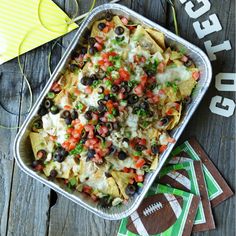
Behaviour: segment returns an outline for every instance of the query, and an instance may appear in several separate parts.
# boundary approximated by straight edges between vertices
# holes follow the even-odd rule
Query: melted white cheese
[[[165,72],[161,73],[157,73],[156,77],[157,81],[158,84],[162,84],[166,82],[170,82],[175,80],[178,79],[182,81],[184,81],[190,79],[192,75],[190,71],[187,70],[185,66],[177,66],[179,67],[167,68],[166,68]]]
[[[60,113],[56,114],[48,113],[42,117],[43,127],[43,128],[48,134],[53,136],[57,136],[57,142],[61,144],[65,141],[66,137],[66,129],[67,127],[64,120],[60,117]]]

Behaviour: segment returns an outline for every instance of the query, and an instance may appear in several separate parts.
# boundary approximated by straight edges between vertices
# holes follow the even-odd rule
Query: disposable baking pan
[[[68,61],[72,52],[77,46],[85,31],[92,26],[93,22],[104,17],[105,14],[108,10],[114,14],[123,16],[146,27],[154,28],[164,33],[166,38],[167,44],[174,46],[182,50],[185,50],[186,54],[190,56],[200,70],[200,79],[196,87],[193,92],[192,98],[192,102],[186,107],[179,125],[175,129],[171,131],[171,136],[177,140],[178,140],[185,127],[192,116],[207,90],[211,81],[212,73],[211,65],[205,53],[197,47],[182,38],[177,36],[166,29],[124,6],[117,4],[104,4],[94,9],[83,23],[73,39],[70,45],[61,59],[55,70],[39,97],[25,121],[16,137],[14,145],[14,155],[17,163],[24,172],[76,203],[82,206],[97,215],[105,219],[112,220],[117,220],[126,217],[136,210],[164,164],[175,144],[169,144],[167,150],[161,155],[159,165],[155,171],[146,175],[143,186],[135,196],[126,203],[109,209],[104,209],[100,207],[88,197],[83,194],[76,191],[72,193],[67,191],[65,187],[61,186],[59,183],[50,181],[42,174],[36,172],[30,167],[33,159],[33,154],[30,143],[29,136],[31,125],[37,114],[37,111],[44,98],[48,92],[54,80],[56,80],[60,75]]]

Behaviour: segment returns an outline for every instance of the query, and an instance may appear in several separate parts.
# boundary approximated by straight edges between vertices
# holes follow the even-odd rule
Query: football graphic
[[[129,217],[127,227],[128,230],[136,234],[143,236],[147,236],[164,232],[173,225],[181,214],[183,206],[183,198],[179,196],[176,196],[172,194],[163,194],[161,193],[145,198],[138,209]]]

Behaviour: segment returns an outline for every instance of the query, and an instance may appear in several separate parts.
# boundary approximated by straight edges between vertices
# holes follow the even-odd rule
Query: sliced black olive
[[[54,114],[55,114],[59,113],[59,108],[55,105],[53,105],[50,109],[51,113]]]
[[[69,117],[71,117],[71,115],[70,111],[66,110],[64,110],[61,114],[61,118],[65,119]]]
[[[140,108],[136,106],[135,108],[134,106],[132,113],[134,114],[138,114],[138,113],[140,109]]]
[[[122,35],[124,32],[124,28],[121,26],[117,26],[115,29],[115,33],[118,35]]]
[[[34,160],[31,165],[33,168],[36,168],[37,166],[42,164],[42,161],[40,160]]]
[[[106,111],[107,109],[107,107],[103,104],[99,104],[98,108],[98,112],[101,113]]]
[[[93,81],[93,77],[88,77],[87,80],[87,85],[91,86],[92,85],[94,80]]]
[[[94,47],[90,47],[89,49],[89,53],[90,55],[94,55],[97,51],[98,50]]]
[[[53,157],[54,161],[61,162],[63,162],[64,161],[66,156],[69,154],[63,147],[59,147],[59,149],[58,147],[54,153]]]
[[[112,13],[108,12],[106,12],[105,16],[105,20],[109,22],[112,21],[113,17]]]
[[[86,162],[87,161],[88,161],[92,159],[96,153],[94,149],[88,149],[87,156]]]
[[[91,37],[90,38],[89,36],[88,43],[91,47],[94,46],[95,43],[97,42],[95,38]]]
[[[114,84],[113,84],[111,88],[111,90],[113,93],[117,93],[119,90],[119,86]]]
[[[123,138],[122,142],[124,142],[129,143],[129,139],[127,138]]]
[[[91,30],[87,28],[86,28],[84,33],[83,36],[86,40],[88,40],[91,34]]]
[[[127,157],[127,153],[123,151],[119,151],[118,155],[118,159],[121,160],[125,160]]]
[[[139,152],[140,152],[146,149],[147,148],[143,145],[137,144],[135,146],[135,150]]]
[[[113,145],[111,145],[109,149],[109,151],[108,155],[113,154],[116,152],[117,148]]]
[[[57,176],[58,172],[54,169],[50,171],[50,177],[53,179]]]
[[[43,106],[39,108],[38,113],[39,116],[43,116],[47,114],[48,112],[48,110]]]
[[[100,22],[98,25],[98,28],[101,32],[106,26],[106,24],[104,22]]]
[[[75,110],[74,109],[71,113],[71,119],[74,120],[78,118],[78,112]]]
[[[87,138],[81,138],[80,141],[82,144],[86,144],[85,143],[87,140]]]
[[[37,119],[37,120],[33,122],[32,129],[33,131],[37,131],[37,130],[42,128],[43,127],[42,120],[41,119]]]
[[[70,125],[72,122],[72,118],[71,117],[67,117],[66,119],[65,117],[65,121],[66,125]]]
[[[132,105],[138,102],[139,98],[136,94],[130,94],[128,97],[127,101],[129,105]]]
[[[148,77],[151,77],[156,75],[156,71],[148,69],[144,69]]]
[[[36,157],[43,160],[46,159],[47,155],[47,152],[44,150],[42,149],[38,151],[36,155],[38,156]]]
[[[44,107],[47,109],[50,109],[53,105],[53,101],[50,99],[45,99],[44,103]]]
[[[90,77],[93,81],[98,80],[98,76],[97,78],[96,74],[92,74],[91,76],[90,74]]]
[[[98,89],[98,94],[103,94],[104,90],[104,87],[102,86],[101,85]]]
[[[136,189],[135,185],[130,184],[126,187],[125,192],[126,194],[130,196],[134,195],[136,191]]]
[[[193,65],[193,63],[191,59],[189,59],[183,64],[187,67],[189,67]]]
[[[99,200],[99,206],[103,208],[110,208],[112,204],[111,205],[111,201],[109,197],[107,196],[103,197]]]
[[[192,100],[193,99],[189,96],[188,96],[184,98],[183,103],[186,105],[190,104]]]
[[[92,112],[90,111],[86,111],[84,115],[85,119],[90,120],[92,119]]]
[[[126,38],[124,36],[118,37],[120,36],[116,36],[115,39],[117,42],[121,42]]]
[[[156,83],[152,83],[149,87],[152,91],[153,90],[156,88],[157,84]]]
[[[161,126],[164,126],[168,124],[169,122],[169,118],[168,117],[164,117],[160,120]]]
[[[142,101],[140,104],[140,108],[146,111],[150,110],[149,109],[149,103],[145,101]]]
[[[87,48],[85,47],[81,47],[81,54],[83,54],[83,55],[87,53]]]
[[[79,57],[79,53],[75,51],[73,53],[72,51],[71,59],[74,59]]]
[[[89,77],[85,76],[81,78],[80,83],[85,86],[89,85],[88,84],[88,78]]]
[[[110,132],[111,131],[113,130],[113,124],[110,122],[106,122],[106,126]]]
[[[105,99],[101,99],[97,101],[97,103],[98,105],[103,104],[107,101]]]
[[[73,64],[69,64],[69,69],[72,73],[73,72],[77,69],[78,69],[78,65],[71,63]]]
[[[105,176],[108,178],[113,176],[108,172],[105,172]]]
[[[153,144],[151,147],[151,150],[154,155],[158,154],[159,150],[159,148],[157,144]]]

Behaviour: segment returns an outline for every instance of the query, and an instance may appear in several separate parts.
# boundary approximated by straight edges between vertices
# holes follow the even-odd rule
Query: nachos
[[[103,19],[95,22],[90,31],[85,32],[78,48],[74,51],[66,68],[59,79],[55,81],[40,107],[37,118],[32,125],[32,131],[29,135],[35,159],[32,164],[34,169],[43,173],[52,181],[56,178],[72,190],[84,192],[100,203],[102,207],[114,206],[127,200],[134,195],[142,184],[146,173],[155,170],[158,165],[160,154],[166,150],[169,142],[175,142],[168,132],[178,125],[184,105],[188,101],[199,78],[199,71],[190,58],[183,53],[166,45],[164,34],[153,29],[147,28],[129,21],[125,17],[115,16],[108,12]]]

